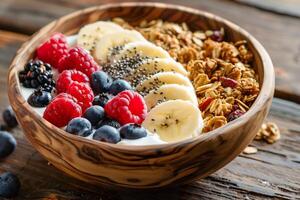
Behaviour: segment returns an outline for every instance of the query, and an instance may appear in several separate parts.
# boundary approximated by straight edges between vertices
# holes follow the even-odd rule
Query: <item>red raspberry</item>
[[[76,103],[76,99],[69,95],[64,93],[62,93],[59,95],[47,106],[43,116],[44,120],[45,119],[54,125],[58,127],[63,127],[67,125],[70,120],[76,117],[80,117],[82,114],[82,110],[80,106]]]
[[[59,33],[55,33],[51,38],[44,43],[38,47],[37,52],[37,58],[45,62],[50,64],[55,68],[59,67],[58,66],[58,62],[60,61],[60,59],[66,56],[68,52],[68,47],[67,43],[66,38],[63,34]]]
[[[60,73],[64,71],[65,70],[73,69],[71,67],[67,67],[66,62],[66,60],[68,56],[68,53],[67,55],[60,59],[58,63],[57,68]]]
[[[61,93],[57,95],[53,100],[55,100],[61,98],[65,98],[70,99],[76,103],[78,102],[76,98],[71,95],[67,93]]]
[[[126,90],[121,92],[116,96],[112,99],[108,101],[108,102],[105,106],[105,111],[110,118],[118,120],[122,125],[129,123],[132,123],[141,124],[144,120],[146,116],[147,112],[147,107],[144,100],[142,96],[136,92],[130,90]]]
[[[72,82],[67,90],[67,93],[71,95],[77,99],[79,105],[81,106],[83,114],[85,111],[85,110],[91,106],[94,98],[94,95],[92,90],[89,85],[88,85],[84,83],[80,83],[76,81]]]
[[[92,74],[92,73],[101,69],[99,65],[95,62],[93,58],[87,51],[80,47],[75,47],[71,49],[70,49],[67,56],[63,59],[61,60],[59,64],[59,68],[58,68],[60,72],[65,69],[75,69],[82,72],[88,76],[90,79]]]
[[[56,84],[56,88],[58,93],[65,92],[66,92],[70,84],[75,81],[82,83],[90,84],[89,83],[89,79],[86,75],[79,71],[75,70],[64,70],[58,77]]]

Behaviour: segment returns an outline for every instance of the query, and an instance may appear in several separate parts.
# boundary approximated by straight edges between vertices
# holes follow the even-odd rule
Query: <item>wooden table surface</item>
[[[18,146],[15,152],[6,159],[0,161],[0,172],[9,171],[16,173],[20,177],[22,184],[22,189],[17,199],[26,199],[30,200],[39,199],[96,199],[100,200],[171,199],[264,199],[300,199],[300,104],[300,81],[298,77],[300,73],[300,18],[286,16],[250,7],[231,1],[210,0],[190,0],[182,1],[176,0],[171,2],[209,11],[226,18],[242,26],[255,36],[266,48],[270,54],[276,68],[276,93],[270,113],[267,120],[276,122],[279,126],[282,134],[281,140],[272,145],[255,141],[250,145],[258,148],[258,153],[250,155],[242,154],[224,168],[204,179],[181,187],[158,191],[137,192],[133,191],[109,191],[91,186],[67,176],[50,165],[40,156],[26,140],[19,128],[12,130],[18,141]],[[111,2],[117,2],[113,0],[54,0],[50,1],[44,0],[0,0],[0,112],[9,104],[6,92],[6,76],[9,64],[19,46],[33,33],[41,27],[56,18],[81,8]]]

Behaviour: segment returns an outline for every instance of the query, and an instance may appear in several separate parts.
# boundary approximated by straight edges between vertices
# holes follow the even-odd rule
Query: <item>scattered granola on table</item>
[[[280,139],[281,135],[280,136],[280,131],[277,125],[273,122],[266,122],[268,123],[263,123],[263,124],[257,133],[254,140],[265,141],[270,144],[272,144],[276,142]],[[257,153],[258,149],[256,147],[248,146],[243,150],[243,153],[248,154],[253,154]]]
[[[257,153],[258,149],[254,147],[250,146],[247,146],[243,151],[243,153],[248,154],[253,154]]]
[[[116,17],[113,21],[127,28],[135,29],[142,33],[145,38],[168,51],[172,57],[185,66],[189,73],[197,94],[199,104],[204,120],[204,127],[203,132],[208,132],[220,127],[244,114],[252,105],[259,93],[260,89],[258,81],[258,77],[252,65],[253,58],[253,54],[248,48],[247,41],[242,40],[234,43],[225,41],[225,29],[204,31],[198,30],[193,33],[185,23],[179,24],[168,22],[164,22],[161,20],[143,21],[137,26],[133,27],[123,20]]]
[[[275,123],[271,122],[266,122],[268,123],[264,123],[258,132],[255,138],[255,140],[261,140],[265,141],[270,144],[272,144],[279,140],[281,136],[280,133],[280,131],[278,127]]]

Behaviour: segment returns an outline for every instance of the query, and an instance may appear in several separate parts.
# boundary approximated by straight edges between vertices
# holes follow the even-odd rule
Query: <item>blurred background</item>
[[[270,145],[255,143],[251,144],[259,150],[255,155],[241,155],[223,169],[203,180],[178,188],[152,193],[110,192],[88,186],[63,174],[48,164],[31,146],[23,137],[20,129],[13,130],[18,142],[18,147],[12,156],[5,160],[0,161],[0,174],[4,171],[11,171],[19,175],[24,184],[18,199],[97,199],[101,200],[120,199],[225,199],[293,199],[299,197],[300,186],[300,125],[300,77],[300,0],[207,0],[160,0],[160,2],[183,5],[211,12],[227,19],[239,25],[248,31],[260,41],[270,54],[275,67],[276,75],[276,88],[275,97],[268,119],[276,122],[280,127],[283,136],[277,144]],[[6,90],[6,76],[10,62],[20,45],[43,26],[57,18],[82,8],[110,3],[124,2],[120,0],[0,0],[0,113],[9,105]]]

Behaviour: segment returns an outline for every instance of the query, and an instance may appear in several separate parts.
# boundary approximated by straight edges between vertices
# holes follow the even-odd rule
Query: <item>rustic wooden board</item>
[[[300,198],[300,144],[300,106],[291,102],[275,99],[272,106],[268,119],[276,122],[280,127],[282,134],[282,139],[278,142],[272,145],[259,142],[253,142],[252,146],[256,146],[259,150],[257,154],[251,155],[241,155],[224,168],[205,179],[178,188],[174,188],[161,191],[138,192],[134,191],[110,191],[93,187],[69,177],[48,164],[46,160],[42,158],[24,138],[21,129],[12,130],[18,141],[18,146],[15,152],[8,158],[0,161],[0,174],[4,171],[10,171],[16,173],[20,178],[23,186],[20,194],[17,199],[23,200],[48,199],[79,199],[86,200],[91,199],[114,200],[128,200],[149,199],[153,200],[168,199],[230,199],[293,199]],[[10,60],[20,44],[26,37],[22,35],[13,34],[8,32],[0,32],[0,77],[1,82],[0,113],[7,105],[7,99],[5,90],[6,78],[5,76]]]
[[[300,91],[298,75],[300,74],[300,70],[299,66],[300,60],[300,39],[299,35],[300,19],[268,12],[244,5],[232,1],[212,0],[211,1],[201,0],[194,1],[194,0],[163,0],[159,2],[168,2],[185,5],[191,7],[209,11],[226,18],[236,23],[250,32],[264,45],[270,54],[276,68],[276,96],[282,98],[292,100],[300,103]],[[122,0],[90,0],[86,1],[80,0],[54,0],[50,1],[28,0],[25,1],[21,0],[0,0],[0,28],[22,33],[31,34],[49,22],[61,16],[81,8],[112,2],[119,2]]]

